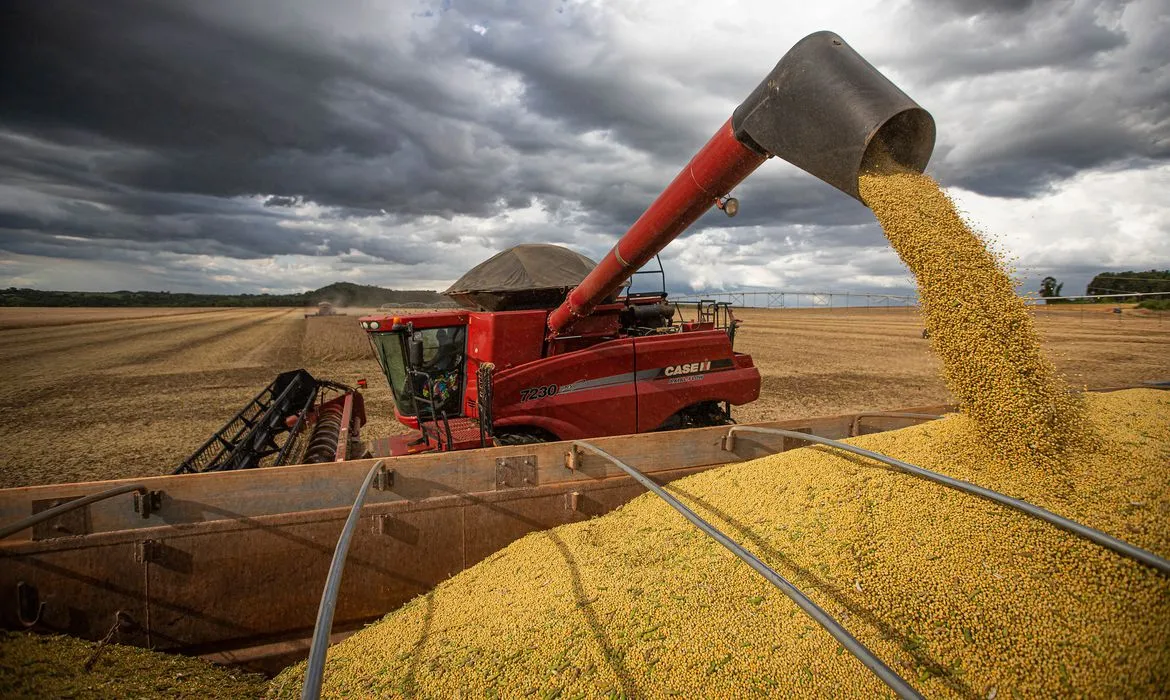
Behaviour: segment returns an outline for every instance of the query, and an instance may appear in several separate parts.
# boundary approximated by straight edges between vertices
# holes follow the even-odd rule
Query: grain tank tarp
[[[551,308],[561,303],[569,290],[579,284],[596,265],[594,261],[565,247],[548,244],[521,244],[503,251],[474,267],[443,293],[465,308],[475,310],[498,311],[545,308]]]

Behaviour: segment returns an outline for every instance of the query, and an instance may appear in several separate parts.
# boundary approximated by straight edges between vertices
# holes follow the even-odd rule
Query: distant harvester
[[[323,301],[318,303],[318,308],[317,312],[304,314],[304,318],[331,316],[342,316],[347,315],[338,313],[330,302]]]

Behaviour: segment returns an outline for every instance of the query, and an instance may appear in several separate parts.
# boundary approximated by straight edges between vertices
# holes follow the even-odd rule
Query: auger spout
[[[597,266],[548,317],[549,337],[565,334],[577,320],[590,314],[595,306],[615,292],[635,272],[771,156],[783,158],[859,200],[858,175],[873,163],[883,162],[920,172],[925,168],[933,149],[936,130],[931,116],[834,33],[820,32],[807,36],[790,49],[767,76],[621,238]]]

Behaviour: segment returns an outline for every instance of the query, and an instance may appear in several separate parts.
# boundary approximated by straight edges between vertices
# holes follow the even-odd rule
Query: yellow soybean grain
[[[1170,582],[1151,570],[1021,514],[821,447],[810,447],[705,472],[670,484],[673,493],[798,586],[928,697],[1166,697],[1170,686]],[[527,536],[330,649],[323,688],[327,697],[806,697],[885,698],[890,692],[785,597],[651,494],[644,495],[609,515]],[[856,438],[850,442],[1024,498],[1162,554],[1169,555],[1170,395],[1152,390],[1133,390],[1085,397],[1088,426],[1103,436],[1097,450],[1069,452],[1065,470],[1078,488],[1054,495],[1040,470],[988,470],[995,458],[970,417],[960,415],[902,430]],[[272,697],[295,697],[304,665],[288,669],[270,684]]]
[[[266,681],[263,676],[215,666],[197,659],[154,652],[134,647],[112,644],[101,649],[88,670],[84,667],[95,655],[97,644],[69,637],[0,631],[0,698],[75,698],[79,699],[144,698],[259,698],[265,693]]]
[[[1079,402],[1042,352],[1031,314],[1017,294],[1005,266],[956,210],[952,202],[930,177],[916,173],[864,174],[859,181],[860,193],[881,224],[888,240],[916,277],[921,305],[933,350],[941,360],[944,380],[963,411],[971,416],[1005,457],[1042,463],[1057,461],[1067,444],[1089,440]]]

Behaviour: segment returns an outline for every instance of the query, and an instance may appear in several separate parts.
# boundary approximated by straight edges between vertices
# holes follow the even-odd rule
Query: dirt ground
[[[208,313],[216,309],[188,308],[143,308],[139,307],[117,308],[61,308],[47,309],[36,307],[19,307],[0,310],[0,330],[31,327],[50,326],[163,316]]]
[[[347,316],[305,319],[301,309],[0,309],[0,475],[0,487],[115,478],[168,473],[280,372],[302,366],[317,376],[349,384],[367,378],[366,403],[370,421],[362,436],[371,438],[403,430],[392,418],[391,395],[351,310]],[[737,420],[748,422],[948,402],[949,398],[914,309],[738,310],[743,322],[736,349],[751,353],[764,378],[760,401],[735,411]],[[1170,379],[1170,316],[1127,309],[1119,315],[1103,309],[1043,309],[1036,315],[1050,355],[1072,384],[1095,387]]]
[[[737,349],[751,354],[763,377],[760,402],[735,410],[737,421],[752,422],[870,410],[887,410],[911,406],[951,402],[928,341],[920,336],[924,327],[916,309],[906,307],[885,309],[810,309],[788,310],[740,309],[735,314],[744,321],[737,339]],[[1128,308],[1115,315],[1109,306],[1093,307],[1040,307],[1034,313],[1048,354],[1072,386],[1093,388],[1170,379],[1170,315]]]

